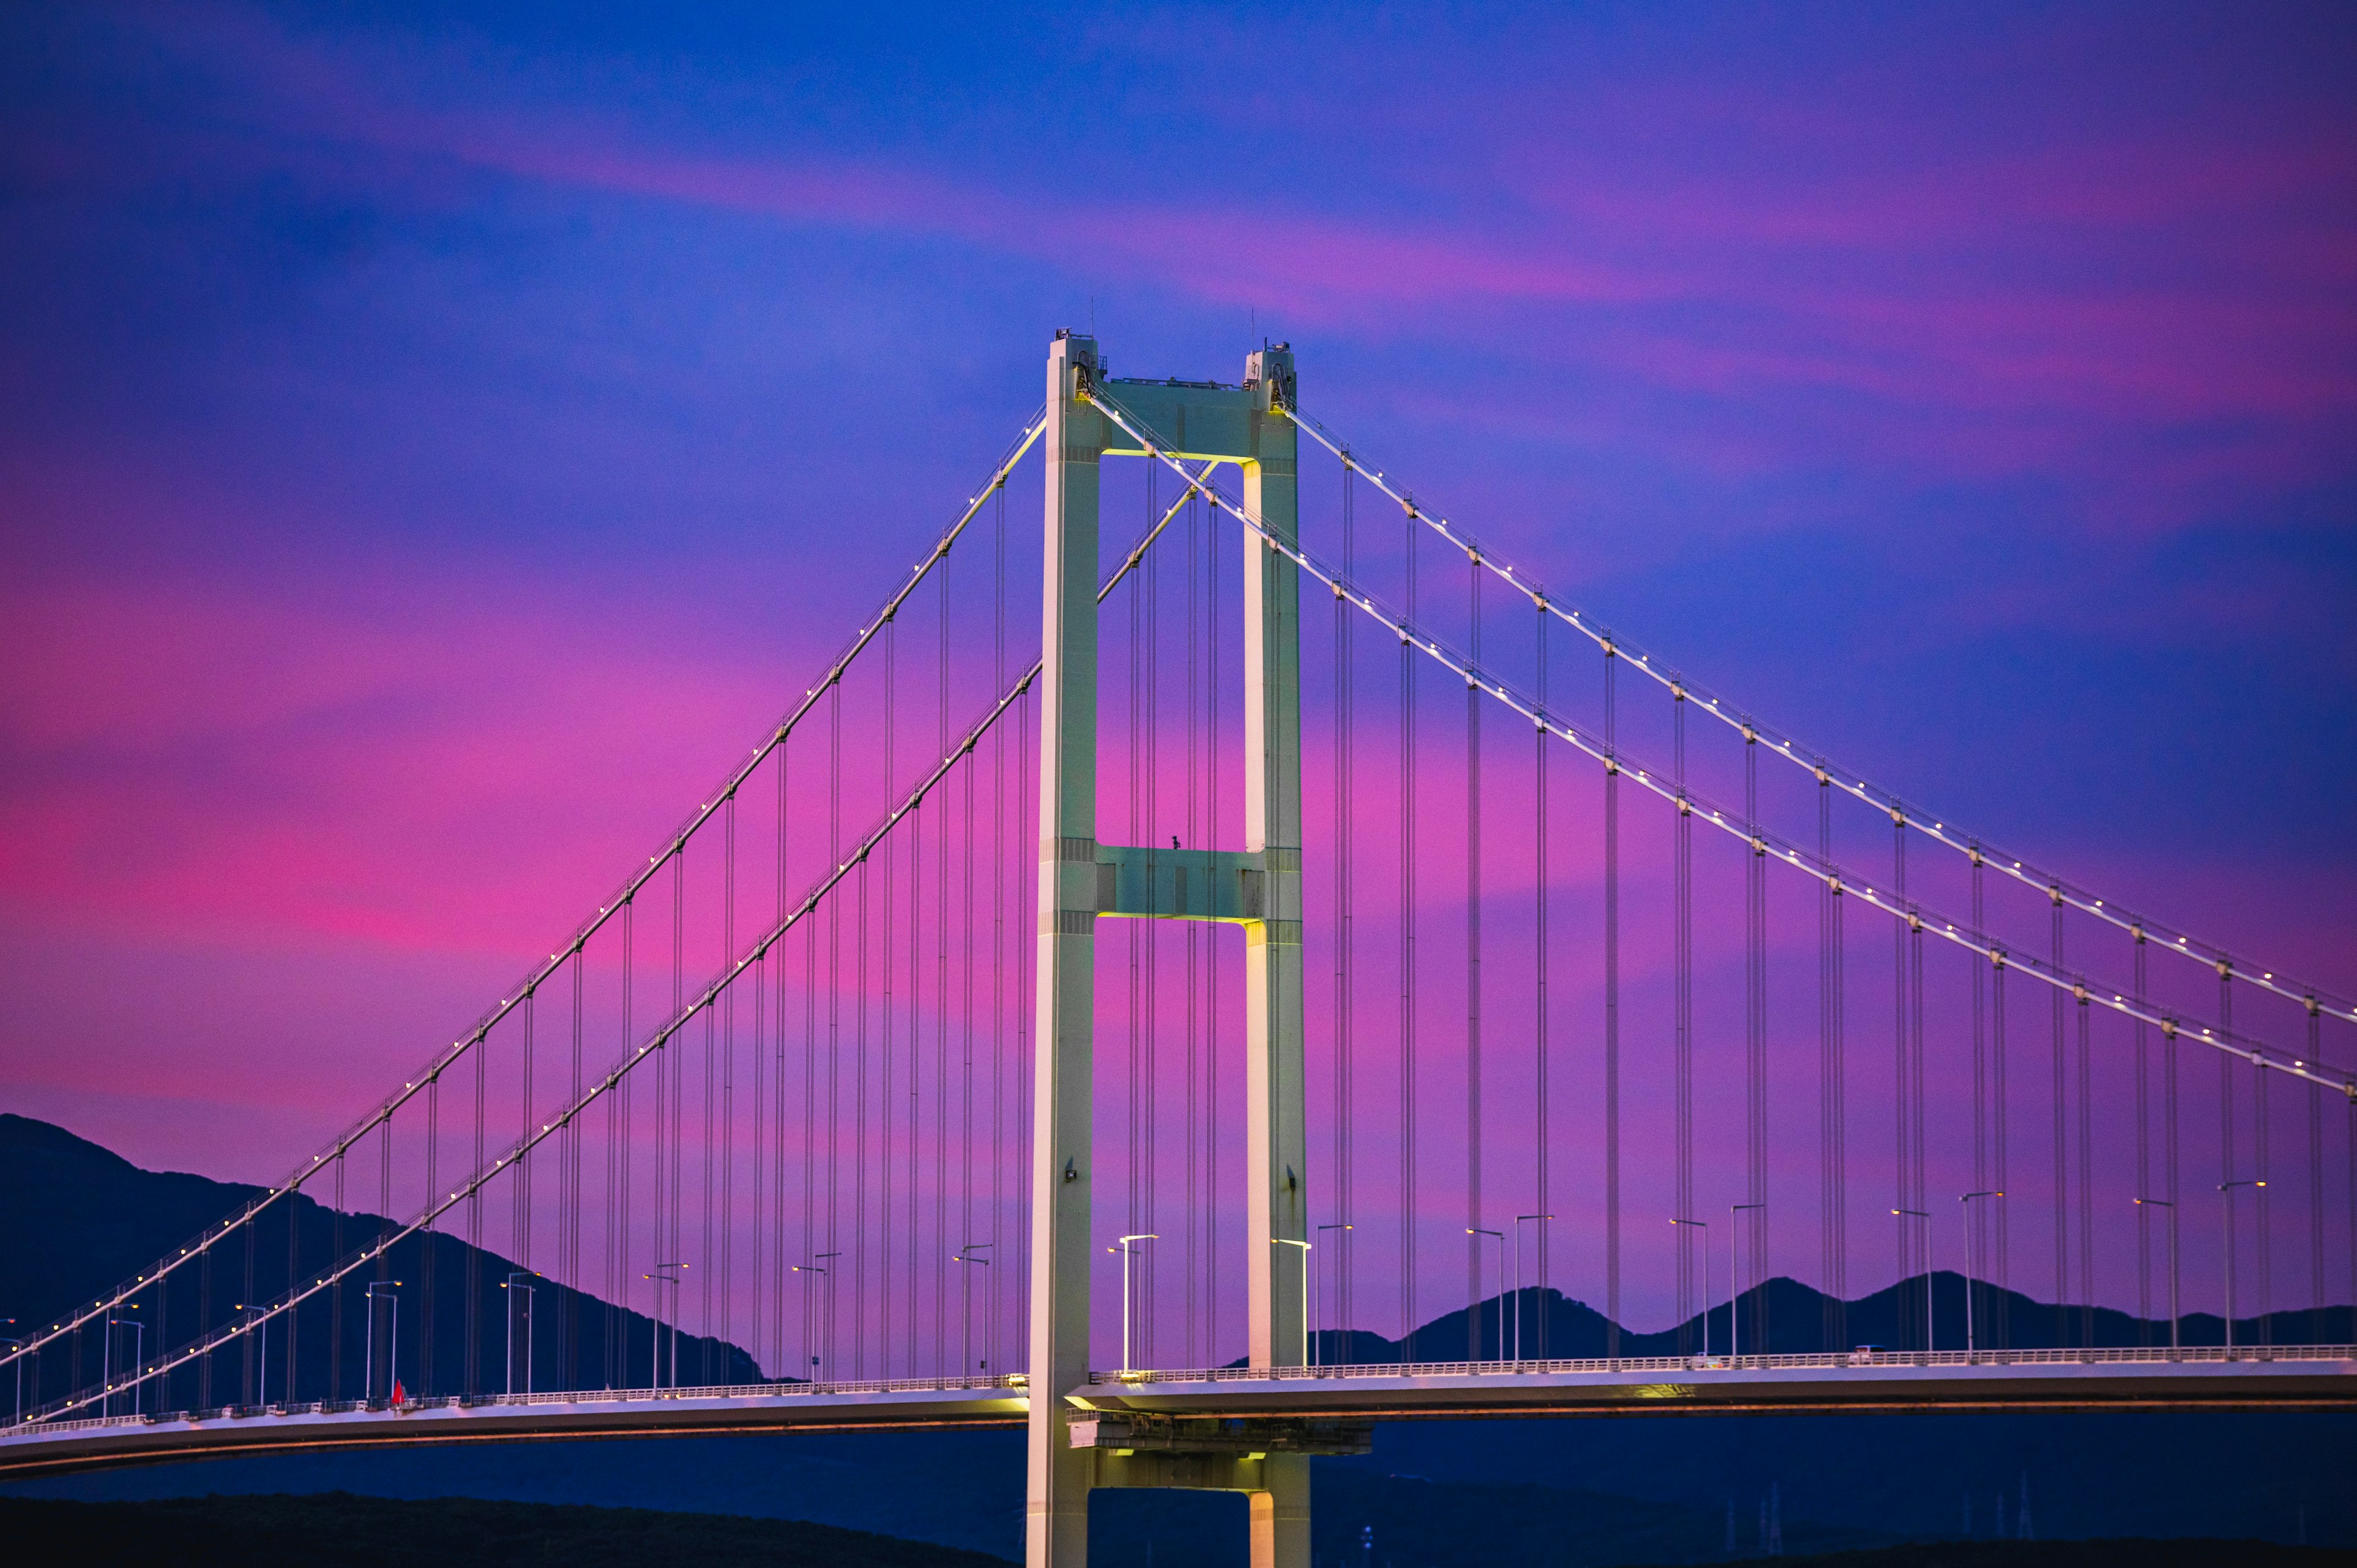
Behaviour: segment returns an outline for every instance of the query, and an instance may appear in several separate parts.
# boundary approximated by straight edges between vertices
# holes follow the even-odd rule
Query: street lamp
[[[535,1287],[522,1282],[542,1277],[536,1271],[511,1271],[500,1288],[511,1293],[505,1312],[507,1337],[506,1354],[508,1394],[516,1393],[515,1327],[518,1315],[522,1314],[524,1325],[523,1393],[533,1393],[533,1354],[536,1297]]]
[[[971,1300],[971,1273],[961,1273],[963,1307],[962,1329],[962,1348],[963,1362],[967,1368],[973,1364],[971,1339],[973,1317]],[[973,1253],[992,1248],[993,1243],[967,1243],[952,1257],[952,1261],[966,1265],[990,1266],[991,1260],[975,1257]],[[965,1374],[963,1367],[961,1376]]]
[[[266,1405],[267,1346],[266,1340],[269,1314],[261,1306],[240,1303],[233,1305],[233,1309],[248,1314],[247,1326],[255,1330],[257,1335],[256,1352],[257,1377],[253,1402],[258,1406]]]
[[[2139,1197],[2134,1200],[2139,1206],[2161,1207],[2168,1210],[2168,1231],[2171,1338],[2171,1350],[2180,1349],[2179,1243],[2176,1205],[2170,1200]]]
[[[1520,1262],[1522,1255],[1522,1226],[1526,1222],[1548,1223],[1555,1217],[1550,1213],[1536,1213],[1515,1216],[1515,1225],[1512,1294],[1515,1302],[1513,1316],[1513,1359],[1519,1362],[1522,1359],[1523,1339],[1522,1331],[1523,1316],[1520,1297],[1521,1288]]]
[[[1730,1220],[1729,1239],[1730,1248],[1730,1360],[1739,1357],[1739,1337],[1737,1308],[1740,1291],[1736,1252],[1738,1236],[1740,1229],[1733,1217],[1739,1212],[1765,1209],[1768,1205],[1764,1202],[1731,1204],[1729,1208]]]
[[[829,1308],[822,1324],[821,1354],[811,1355],[811,1365],[832,1369],[832,1319],[830,1296]],[[830,1270],[818,1265],[816,1260],[837,1257],[842,1254],[837,1251],[815,1254],[812,1263],[791,1266],[794,1273],[829,1278],[831,1286]],[[804,1296],[804,1323],[806,1345],[808,1341],[811,1314],[810,1291],[806,1283]]]
[[[397,1358],[398,1281],[377,1281],[369,1283],[364,1292],[366,1325],[364,1337],[364,1402],[373,1400],[373,1332],[375,1317],[374,1304],[379,1292],[382,1291],[391,1306],[391,1320],[388,1330],[388,1393],[390,1398],[396,1383]]]
[[[1159,1239],[1157,1233],[1135,1233],[1120,1236],[1117,1245],[1109,1248],[1107,1251],[1121,1254],[1123,1294],[1122,1316],[1122,1371],[1126,1372],[1132,1369],[1132,1276],[1131,1259],[1135,1254],[1132,1243]]]
[[[2222,1183],[2219,1187],[2223,1212],[2223,1234],[2225,1251],[2225,1307],[2224,1343],[2229,1353],[2233,1348],[2235,1256],[2233,1196],[2234,1189],[2242,1187],[2264,1188],[2266,1184],[2264,1180],[2247,1178]]]
[[[662,1285],[668,1284],[673,1287],[673,1305],[674,1320],[670,1326],[670,1387],[678,1388],[678,1328],[675,1321],[678,1308],[677,1288],[682,1283],[681,1277],[667,1271],[687,1269],[690,1265],[683,1261],[657,1264],[642,1277],[655,1283],[655,1339],[652,1348],[652,1380],[655,1388],[663,1388],[663,1329]]]
[[[1967,1193],[1960,1197],[1961,1213],[1964,1216],[1966,1261],[1965,1287],[1965,1312],[1967,1333],[1967,1355],[1969,1365],[1975,1351],[1973,1298],[1974,1280],[1979,1269],[1970,1220],[1970,1202],[1991,1197],[2003,1198],[2004,1191],[1992,1189]]]
[[[1505,1310],[1506,1238],[1503,1232],[1480,1227],[1469,1227],[1466,1233],[1471,1236],[1488,1236],[1497,1240],[1500,1246],[1499,1262],[1498,1359],[1504,1359]],[[1475,1321],[1474,1311],[1469,1308],[1469,1358],[1471,1352],[1470,1332]]]
[[[1928,1212],[1906,1208],[1892,1208],[1893,1216],[1921,1219],[1923,1226],[1923,1251],[1926,1266],[1926,1353],[1936,1350],[1934,1307],[1932,1297],[1935,1280],[1932,1256],[1931,1216]]]
[[[113,1329],[119,1326],[133,1326],[138,1332],[134,1345],[144,1349],[144,1324],[135,1319],[115,1319],[110,1316],[105,1319],[102,1334],[102,1416],[112,1415],[112,1348],[114,1337]],[[138,1386],[135,1379],[133,1385],[135,1396],[135,1413],[137,1406]],[[126,1311],[137,1311],[136,1303],[126,1307]]]
[[[1706,1233],[1700,1250],[1704,1258],[1705,1286],[1701,1325],[1702,1333],[1701,1358],[1707,1362],[1709,1357],[1708,1332],[1710,1312],[1708,1298],[1711,1293],[1710,1279],[1710,1252]],[[1708,1222],[1696,1219],[1674,1218],[1669,1221],[1674,1227],[1685,1226],[1706,1231]]]
[[[1303,1312],[1301,1365],[1310,1365],[1309,1290],[1310,1283],[1309,1254],[1314,1245],[1307,1240],[1284,1238],[1272,1238],[1272,1244],[1289,1246],[1299,1249],[1302,1305]]]
[[[1330,1222],[1315,1228],[1318,1233],[1333,1230],[1350,1231],[1355,1228],[1349,1222]],[[1338,1248],[1335,1252],[1334,1268],[1338,1274],[1338,1296],[1341,1294],[1340,1287],[1343,1283],[1340,1276],[1346,1250]],[[1313,1333],[1310,1342],[1310,1364],[1318,1364],[1318,1344]],[[1313,1274],[1311,1283],[1317,1286],[1318,1294],[1322,1298],[1322,1278]],[[1313,1311],[1311,1316],[1313,1327],[1318,1323],[1320,1315]]]

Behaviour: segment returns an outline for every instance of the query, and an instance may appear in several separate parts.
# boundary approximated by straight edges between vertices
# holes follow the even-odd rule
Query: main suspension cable
[[[1665,688],[1679,683],[1714,717],[1738,732],[1748,729],[1766,740],[1774,753],[1811,773],[1822,772],[1834,787],[1884,813],[1903,810],[1896,795],[1844,768],[1655,660],[1575,608],[1566,607],[1531,575],[1501,560],[1384,479],[1383,473],[1361,467],[1361,472],[1409,515],[1593,641],[1612,640],[1637,669]],[[2331,994],[2285,975],[2235,961],[2226,950],[2147,918],[2123,912],[2080,886],[2029,863],[1997,857],[1998,873],[2041,892],[2058,888],[2066,903],[2126,934],[2139,929],[2160,937],[2164,949],[2211,966],[2227,961],[2254,983],[2304,1006],[2313,997],[2320,1008],[2345,1022],[2357,1023],[2357,1001]],[[1939,821],[1926,824],[1920,815],[1907,815],[1906,824],[1965,856],[1987,853],[1982,842]],[[1340,458],[1347,447],[1318,421],[1297,409],[1278,405],[1278,410],[1319,445]]]
[[[1602,741],[1548,712],[1490,672],[1480,671],[1407,616],[1388,610],[1299,546],[1278,538],[1248,508],[1215,489],[1206,488],[1209,503],[1231,514],[1321,584],[1340,586],[1351,602],[1415,649],[1462,679],[1470,678],[1499,701],[1599,762],[1615,760]],[[2075,995],[2085,982],[2036,960],[2010,954],[1977,931],[1942,918],[1928,905],[1900,903],[1887,887],[1879,891],[1838,864],[1827,864],[1782,839],[1760,832],[1758,838],[1779,862],[1898,919],[1921,918],[1932,935],[1991,960],[1997,957],[2042,983]],[[2333,1077],[2319,1062],[2289,1056],[2262,1041],[2234,1034],[2230,1025],[2199,1030],[2191,1036],[2221,1052],[2357,1097],[2357,1076]],[[1100,391],[1092,391],[1092,401],[1116,424],[1168,466],[1178,466],[1158,441],[1145,434],[1143,424]],[[2130,1018],[2139,1016],[2171,1030],[2186,1027],[2179,1018],[2140,1008],[2124,993],[2103,994],[2088,987],[2092,1003]],[[1698,795],[1691,797],[1695,816],[1733,837],[1746,836],[1738,820],[1711,801]],[[1674,806],[1676,791],[1647,768],[1631,768],[1624,757],[1614,764],[1649,792]]]

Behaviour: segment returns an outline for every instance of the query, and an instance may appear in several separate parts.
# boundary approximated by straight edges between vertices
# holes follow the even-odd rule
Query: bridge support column
[[[1206,1452],[1144,1458],[1132,1447],[1096,1445],[1089,1380],[1092,1269],[1092,1071],[1095,923],[1101,915],[1217,920],[1243,926],[1246,950],[1247,1252],[1249,1358],[1254,1366],[1298,1365],[1306,1357],[1308,1245],[1302,946],[1298,569],[1249,531],[1243,542],[1244,849],[1106,847],[1096,843],[1099,470],[1106,454],[1174,456],[1242,464],[1245,502],[1280,541],[1297,534],[1297,430],[1276,405],[1291,402],[1295,377],[1289,348],[1265,348],[1249,356],[1244,384],[1114,381],[1104,375],[1094,339],[1065,334],[1055,340],[1048,364],[1039,921],[1027,1535],[1028,1568],[1083,1568],[1087,1547],[1087,1494],[1093,1486],[1208,1486],[1250,1493],[1254,1568],[1308,1568],[1309,1459],[1303,1453]],[[1096,405],[1101,397],[1139,431],[1129,435]],[[1076,1416],[1089,1434],[1073,1446]]]
[[[1097,1455],[1071,1444],[1069,1390],[1086,1386],[1090,1370],[1092,1024],[1097,876],[1095,843],[1098,636],[1099,464],[1104,444],[1103,417],[1078,394],[1097,366],[1094,340],[1063,335],[1053,345],[1048,364],[1039,907],[1029,1358],[1026,1552],[1029,1568],[1083,1568],[1087,1552],[1087,1499]]]
[[[1250,1493],[1250,1568],[1309,1568],[1311,1561],[1309,1455],[1270,1454],[1263,1463],[1265,1489]]]

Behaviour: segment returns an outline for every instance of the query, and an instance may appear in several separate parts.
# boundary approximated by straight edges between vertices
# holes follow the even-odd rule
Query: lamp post
[[[1730,1253],[1730,1361],[1739,1357],[1738,1306],[1740,1294],[1739,1274],[1737,1264],[1737,1238],[1740,1229],[1734,1218],[1738,1213],[1754,1210],[1764,1210],[1767,1206],[1764,1202],[1733,1204],[1729,1205],[1730,1223],[1729,1233]]]
[[[1136,1233],[1121,1236],[1117,1245],[1107,1250],[1122,1256],[1122,1371],[1125,1373],[1132,1369],[1132,1272],[1130,1260],[1135,1254],[1134,1243],[1158,1239],[1158,1233]]]
[[[2263,1180],[2246,1178],[2222,1183],[2219,1187],[2223,1212],[2223,1236],[2225,1253],[2225,1302],[2224,1343],[2229,1353],[2234,1348],[2235,1278],[2235,1252],[2233,1196],[2235,1189],[2243,1187],[2262,1188],[2267,1184]]]
[[[375,1318],[374,1304],[381,1290],[391,1305],[391,1320],[388,1330],[389,1368],[388,1394],[390,1398],[397,1364],[397,1326],[399,1281],[375,1281],[369,1283],[364,1292],[365,1329],[364,1337],[364,1402],[373,1401],[373,1333]]]
[[[812,1366],[832,1369],[832,1320],[831,1312],[823,1318],[821,1337],[821,1353],[811,1356]],[[831,1251],[814,1255],[813,1262],[792,1266],[792,1272],[802,1274],[829,1277],[829,1270],[817,1264],[816,1259],[839,1257],[840,1251]],[[804,1322],[806,1344],[809,1338],[811,1312],[809,1289],[806,1283],[804,1296]]]
[[[1892,1208],[1893,1216],[1920,1219],[1922,1223],[1923,1251],[1926,1266],[1926,1353],[1936,1350],[1934,1307],[1932,1298],[1935,1278],[1932,1258],[1931,1216],[1928,1212],[1906,1208]]]
[[[664,1386],[663,1343],[665,1323],[662,1314],[662,1286],[667,1284],[673,1286],[673,1305],[674,1321],[677,1315],[677,1288],[682,1283],[680,1276],[668,1271],[687,1269],[690,1265],[683,1261],[657,1264],[642,1277],[655,1283],[655,1337],[652,1348],[652,1385],[659,1389]],[[670,1356],[670,1387],[677,1389],[677,1369],[678,1327],[673,1320],[669,1332]]]
[[[1499,1264],[1499,1308],[1498,1313],[1499,1359],[1503,1359],[1506,1238],[1503,1232],[1485,1228],[1469,1227],[1466,1233],[1469,1236],[1487,1236],[1497,1240],[1500,1245]],[[1469,1307],[1469,1359],[1471,1355],[1471,1338],[1478,1302]],[[1475,1288],[1478,1292],[1478,1275]]]
[[[2138,1206],[2160,1207],[2168,1210],[2168,1227],[2170,1322],[2171,1329],[2170,1348],[2173,1351],[2180,1348],[2179,1244],[2176,1204],[2169,1200],[2139,1197],[2135,1200]]]
[[[971,1273],[961,1273],[963,1309],[962,1341],[962,1378],[974,1363],[971,1342],[973,1316],[971,1303]],[[990,1266],[991,1260],[976,1257],[973,1253],[991,1249],[993,1243],[967,1243],[952,1255],[952,1261],[963,1265]]]
[[[1967,1193],[1960,1197],[1960,1211],[1964,1215],[1966,1260],[1965,1288],[1965,1310],[1968,1365],[1975,1351],[1973,1293],[1975,1278],[1978,1271],[1977,1254],[1970,1221],[1970,1203],[1974,1200],[2005,1196],[2002,1190],[1992,1189]]]
[[[1272,1243],[1297,1248],[1300,1259],[1300,1277],[1305,1310],[1303,1322],[1301,1366],[1310,1365],[1310,1337],[1309,1316],[1307,1310],[1310,1295],[1310,1254],[1314,1245],[1308,1240],[1285,1238],[1272,1238]]]
[[[1684,1226],[1704,1230],[1703,1245],[1700,1249],[1704,1258],[1705,1286],[1703,1308],[1701,1314],[1701,1358],[1706,1361],[1709,1356],[1708,1333],[1710,1312],[1708,1298],[1711,1293],[1710,1253],[1706,1233],[1707,1222],[1692,1219],[1674,1218],[1669,1221],[1674,1227]]]
[[[1355,1228],[1349,1222],[1330,1222],[1315,1228],[1318,1233],[1333,1230],[1349,1231]],[[1310,1340],[1310,1353],[1308,1359],[1311,1364],[1318,1364],[1318,1346],[1314,1332]],[[1339,1276],[1345,1250],[1337,1248],[1334,1265]],[[1322,1298],[1322,1276],[1312,1275],[1312,1283],[1318,1285],[1318,1294]],[[1320,1316],[1313,1306],[1312,1316],[1313,1330]],[[1342,1283],[1338,1276],[1338,1296],[1341,1294],[1340,1286]]]
[[[1526,1222],[1546,1223],[1555,1217],[1550,1213],[1516,1215],[1514,1223],[1512,1281],[1511,1293],[1514,1299],[1512,1346],[1512,1359],[1518,1362],[1522,1360],[1523,1338],[1522,1331],[1523,1316],[1520,1297],[1521,1288],[1522,1226]]]
[[[233,1309],[247,1314],[247,1326],[256,1333],[256,1357],[257,1375],[253,1399],[256,1406],[266,1405],[267,1345],[267,1326],[270,1315],[261,1306],[240,1303],[233,1305]]]
[[[533,1354],[536,1291],[531,1284],[518,1283],[542,1277],[536,1271],[511,1271],[501,1289],[510,1293],[506,1315],[507,1345],[506,1351],[508,1393],[516,1393],[515,1327],[519,1312],[522,1316],[524,1325],[523,1393],[533,1393]]]

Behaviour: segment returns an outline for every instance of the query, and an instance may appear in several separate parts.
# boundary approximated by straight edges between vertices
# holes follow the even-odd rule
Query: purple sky
[[[2357,591],[2357,27],[2339,6],[2031,6],[1218,11],[722,13],[529,6],[11,6],[0,24],[0,1106],[59,1120],[145,1163],[258,1179],[302,1156],[479,1007],[691,808],[930,539],[1031,406],[1051,330],[1093,324],[1119,373],[1233,377],[1261,335],[1295,343],[1307,406],[1487,541],[1633,638],[1864,773],[2116,897],[2346,993],[2357,990],[2351,596]]]

